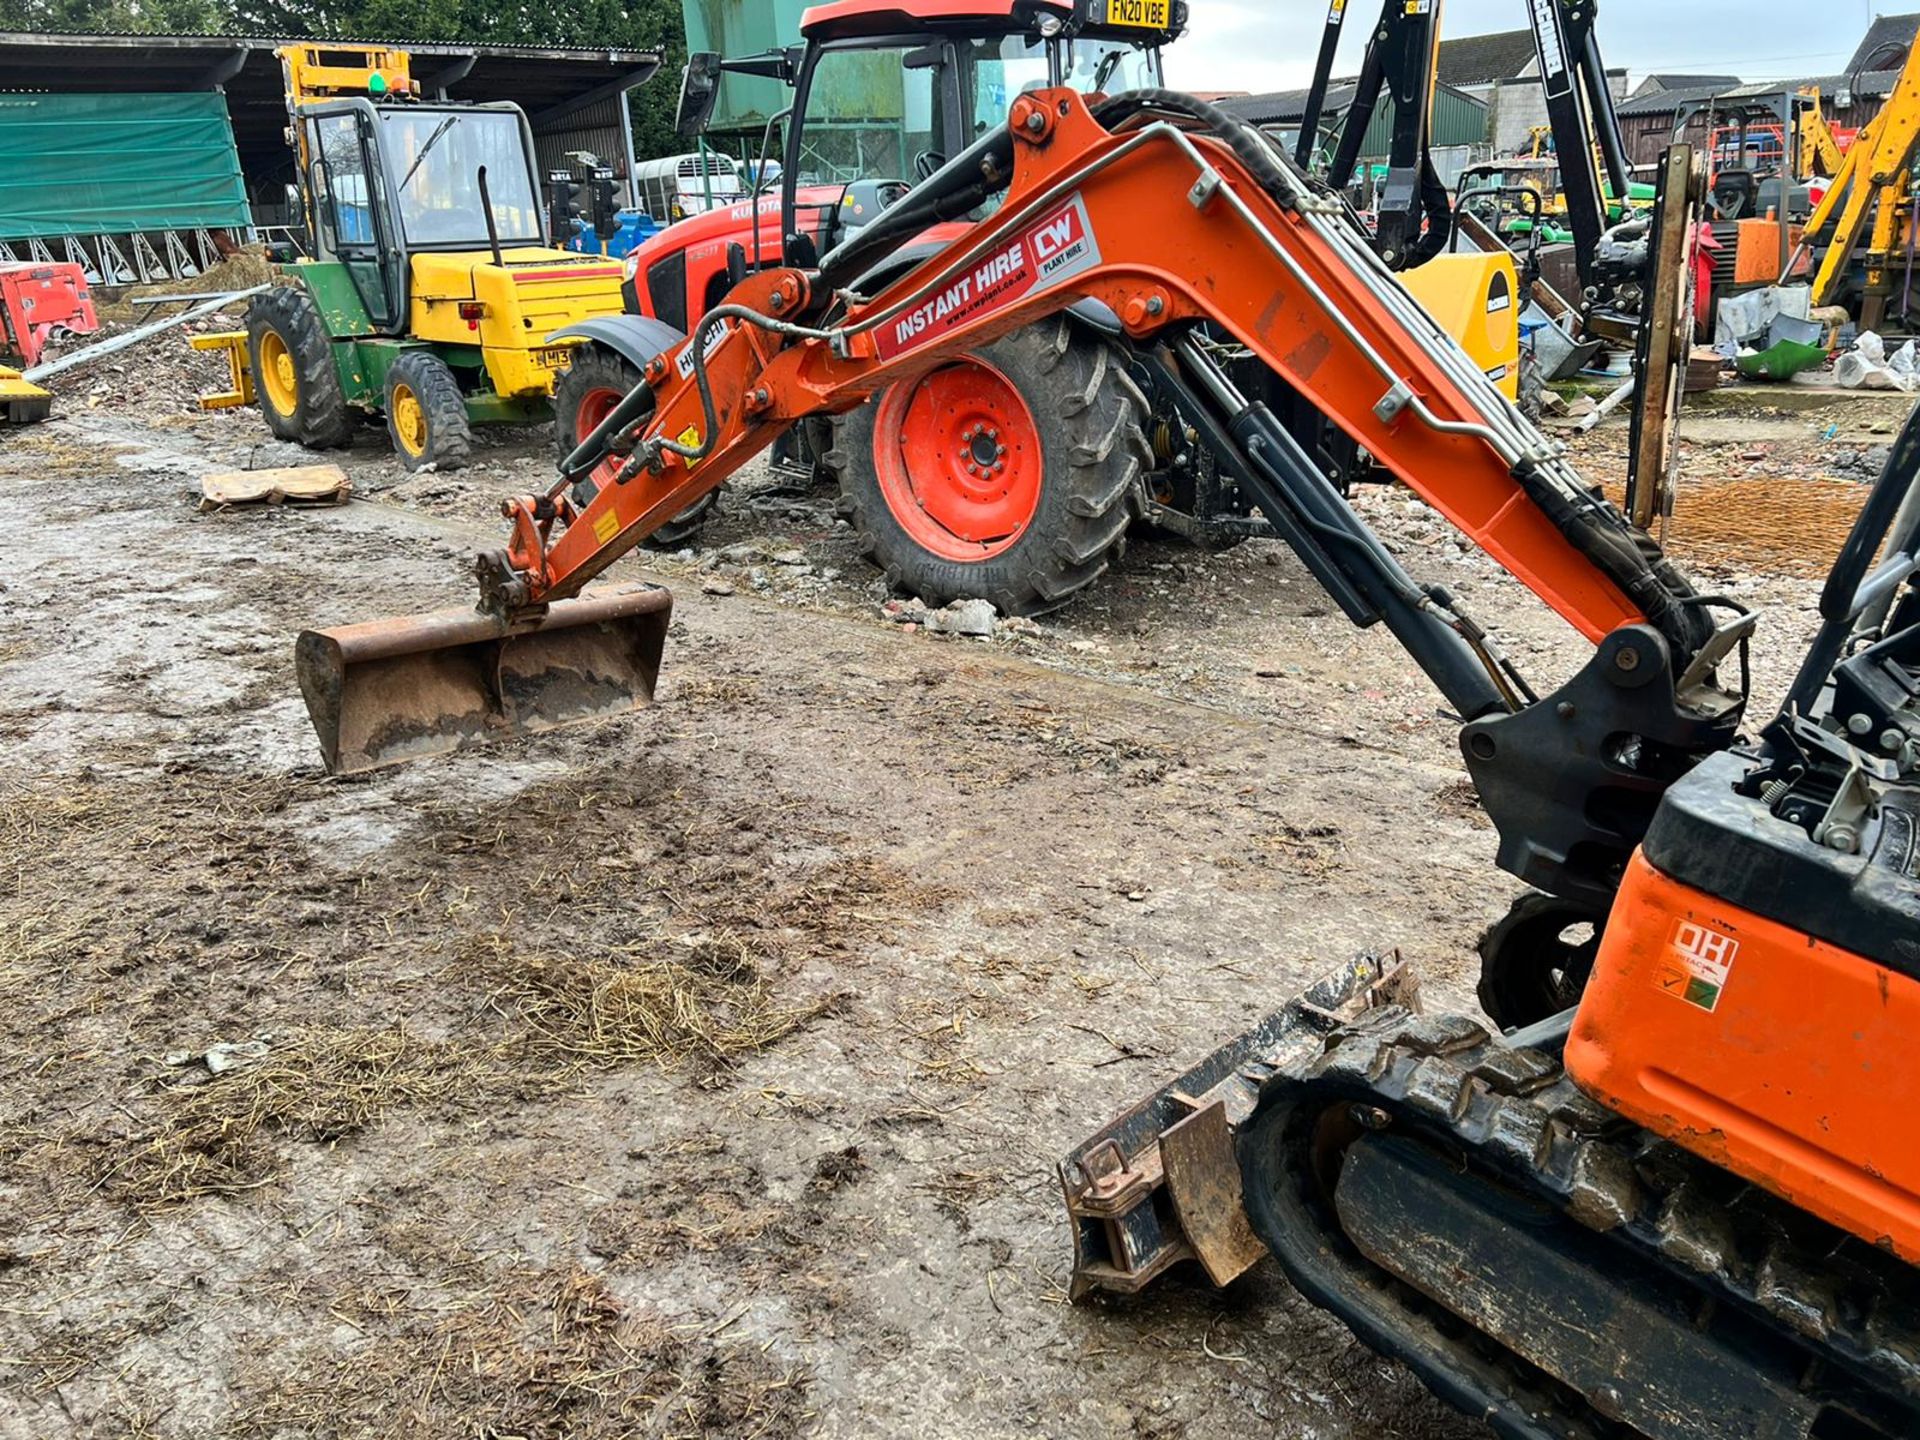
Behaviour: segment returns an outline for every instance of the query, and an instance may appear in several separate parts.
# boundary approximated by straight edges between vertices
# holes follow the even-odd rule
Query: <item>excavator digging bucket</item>
[[[298,681],[330,773],[352,773],[448,752],[474,744],[629,712],[652,702],[671,612],[670,591],[646,585],[555,602],[542,617],[510,625],[473,610],[446,611],[305,632],[296,641]]]
[[[0,364],[0,424],[23,425],[47,419],[51,415],[52,397],[51,393],[25,380],[19,371]]]
[[[1197,1259],[1214,1285],[1225,1286],[1267,1253],[1245,1213],[1236,1135],[1255,1107],[1263,1082],[1275,1072],[1318,1053],[1329,1034],[1379,1009],[1419,1010],[1418,978],[1396,953],[1362,957],[1342,967],[1130,1109],[1063,1158],[1058,1167],[1075,1246],[1070,1298],[1075,1304],[1097,1292],[1135,1294],[1179,1261]]]

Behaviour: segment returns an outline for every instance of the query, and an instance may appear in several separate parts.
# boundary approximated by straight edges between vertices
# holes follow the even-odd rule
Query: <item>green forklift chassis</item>
[[[461,378],[466,412],[470,423],[540,423],[552,417],[551,403],[544,397],[506,397],[485,387],[483,355],[480,346],[448,345],[379,335],[344,264],[336,262],[311,262],[287,268],[287,273],[302,282],[313,296],[333,342],[334,359],[345,397],[349,405],[379,413],[384,409],[387,372],[400,355],[410,350],[432,350]],[[467,388],[477,375],[479,389]]]

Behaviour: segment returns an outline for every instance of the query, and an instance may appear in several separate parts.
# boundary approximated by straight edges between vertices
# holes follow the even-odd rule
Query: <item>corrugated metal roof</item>
[[[1857,85],[1851,76],[1822,76],[1718,86],[1712,85],[1654,92],[1619,103],[1618,112],[1622,117],[1676,113],[1681,107],[1719,101],[1735,103],[1775,96],[1810,86],[1818,86],[1830,100],[1842,91],[1850,89],[1863,96],[1882,97],[1890,93],[1898,77],[1898,71],[1877,71],[1859,75]]]
[[[1436,88],[1430,143],[1437,147],[1482,144],[1487,138],[1488,103],[1448,84]],[[1221,109],[1253,125],[1298,126],[1304,116],[1308,90],[1298,89],[1261,95],[1237,97],[1218,102]],[[1384,96],[1367,129],[1360,152],[1363,159],[1381,159],[1390,152],[1393,106]],[[1329,87],[1323,124],[1338,121],[1354,99],[1356,87],[1350,82]]]
[[[1636,96],[1668,90],[1732,87],[1743,83],[1737,75],[1653,73],[1648,75],[1636,92]]]
[[[1518,77],[1536,58],[1536,48],[1532,30],[1521,29],[1445,40],[1439,46],[1438,77],[1442,83],[1454,86],[1475,86]]]
[[[1285,124],[1299,121],[1304,115],[1309,92],[1306,88],[1231,97],[1217,102],[1218,108],[1252,124]],[[1338,117],[1353,100],[1357,88],[1355,81],[1347,80],[1330,83],[1325,104],[1325,114],[1329,119]],[[1487,102],[1454,86],[1444,84],[1437,87],[1436,96],[1484,111],[1488,108]],[[1383,109],[1391,104],[1383,94]]]
[[[431,93],[443,85],[450,99],[514,101],[526,111],[537,134],[571,124],[582,103],[593,104],[652,77],[659,67],[658,53],[637,49],[544,47],[301,37],[0,32],[0,92],[125,93],[224,90],[242,161],[250,180],[285,170],[291,165],[282,135],[286,123],[283,78],[274,48],[288,44],[367,45],[405,49],[414,57],[413,74]]]
[[[1877,16],[1846,66],[1850,72],[1878,60],[1887,60],[1895,51],[1904,52],[1911,47],[1920,31],[1920,12]],[[1889,55],[1881,55],[1882,50],[1888,51]]]
[[[1305,88],[1234,97],[1217,102],[1219,108],[1229,114],[1254,125],[1298,123],[1303,117],[1309,92]],[[1326,108],[1329,114],[1336,114],[1350,103],[1355,92],[1354,83],[1347,82],[1329,86]]]
[[[224,50],[238,48],[270,50],[286,45],[308,43],[395,48],[422,55],[464,56],[469,54],[521,58],[547,58],[587,63],[598,61],[637,63],[660,58],[657,52],[630,48],[504,45],[481,43],[421,41],[387,37],[351,37],[308,35],[239,36],[228,33],[190,31],[156,34],[113,31],[0,31],[0,45],[143,47],[216,47]]]

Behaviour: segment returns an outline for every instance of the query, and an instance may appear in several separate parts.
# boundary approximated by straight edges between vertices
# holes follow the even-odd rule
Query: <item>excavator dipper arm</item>
[[[1544,889],[1604,906],[1665,784],[1729,740],[1741,700],[1713,688],[1713,663],[1728,643],[1686,581],[1504,398],[1386,270],[1343,205],[1317,192],[1262,136],[1187,96],[1147,90],[1098,102],[1061,89],[1021,96],[1006,131],[982,139],[813,269],[779,268],[748,277],[674,352],[654,358],[640,386],[566,464],[552,491],[508,502],[511,546],[480,561],[484,604],[511,621],[568,596],[806,416],[847,411],[880,389],[1084,299],[1108,306],[1136,346],[1163,345],[1243,483],[1352,620],[1387,624],[1466,722],[1465,757],[1503,839],[1502,864]],[[1542,704],[1445,592],[1411,580],[1264,406],[1244,401],[1193,338],[1198,327],[1230,335],[1602,650],[1594,665]],[[963,213],[1003,187],[999,208],[948,247],[868,293],[863,276],[933,220]],[[627,457],[616,483],[580,484],[611,448]]]
[[[1628,533],[1384,270],[1333,203],[1312,195],[1271,156],[1278,196],[1222,138],[1188,133],[1162,120],[1111,133],[1069,92],[1038,92],[1015,104],[1012,184],[996,215],[877,294],[840,306],[808,271],[782,268],[748,278],[675,355],[659,357],[647,374],[656,405],[638,443],[660,446],[650,467],[596,496],[565,529],[536,548],[518,531],[513,567],[528,577],[527,603],[568,596],[672,514],[724,480],[798,418],[850,410],[875,392],[1086,298],[1106,303],[1140,343],[1187,322],[1204,321],[1231,333],[1593,641],[1647,616],[1648,598],[1583,554],[1515,473],[1521,470],[1596,528]],[[831,307],[836,318],[783,336],[757,317],[819,315]],[[711,433],[693,358],[701,348],[717,431]],[[533,518],[539,502],[525,500],[515,516]]]

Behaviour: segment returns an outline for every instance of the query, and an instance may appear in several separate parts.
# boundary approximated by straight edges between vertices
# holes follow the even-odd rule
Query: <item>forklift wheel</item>
[[[386,382],[387,427],[395,449],[407,469],[414,472],[430,465],[443,472],[465,466],[471,449],[471,430],[459,384],[447,364],[430,350],[409,350],[389,369]]]
[[[301,285],[279,285],[253,298],[248,311],[248,347],[255,393],[269,428],[276,437],[319,450],[347,444],[352,424],[323,318],[310,293]]]

